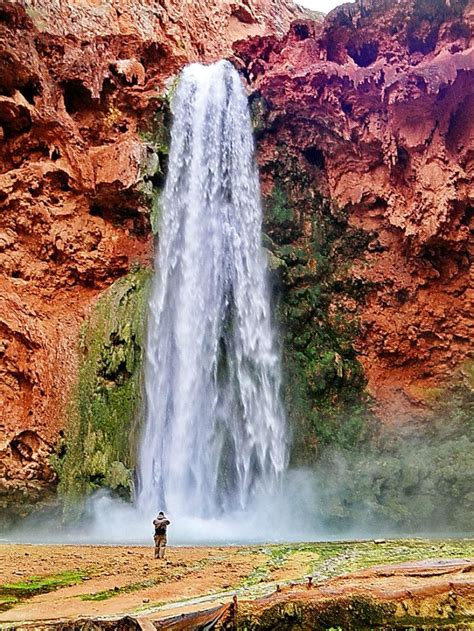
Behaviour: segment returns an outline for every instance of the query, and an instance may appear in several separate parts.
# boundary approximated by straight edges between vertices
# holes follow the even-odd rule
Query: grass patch
[[[133,583],[124,586],[87,594],[80,596],[81,600],[88,601],[102,601],[125,593],[129,593],[155,586],[159,584],[173,579],[177,577],[181,578],[185,575],[192,572],[203,568],[208,564],[208,560],[204,559],[184,569],[179,567],[167,576],[162,576]]]
[[[354,551],[353,555],[342,564],[344,572],[351,572],[382,564],[394,564],[409,561],[414,561],[432,558],[465,558],[474,556],[474,539],[454,540],[420,540],[408,539],[406,540],[388,541],[384,543],[376,544],[370,542],[360,543]]]
[[[267,564],[255,567],[250,574],[242,581],[236,587],[249,587],[260,583],[265,581],[268,577],[269,571]]]
[[[59,574],[42,577],[32,576],[23,581],[15,583],[7,583],[0,585],[0,610],[5,611],[21,601],[42,593],[47,593],[63,587],[68,587],[82,582],[88,575],[82,571],[68,571]]]
[[[291,549],[287,546],[271,546],[263,549],[260,551],[268,556],[268,559],[262,564],[254,568],[250,574],[245,579],[239,583],[237,587],[250,587],[266,581],[269,577],[271,570],[281,565],[287,557]]]
[[[150,587],[162,582],[163,579],[150,579],[138,582],[123,586],[124,587],[115,587],[111,589],[93,593],[85,594],[80,597],[82,601],[102,601],[124,593],[129,593]]]
[[[237,588],[242,587],[250,587],[266,581],[272,571],[279,568],[283,565],[290,555],[294,554],[303,550],[309,549],[306,544],[298,544],[288,545],[275,545],[266,547],[261,551],[268,556],[268,559],[262,564],[254,568],[250,574],[242,581],[238,584]]]

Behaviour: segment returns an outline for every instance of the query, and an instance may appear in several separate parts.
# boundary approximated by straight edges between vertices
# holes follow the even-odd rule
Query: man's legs
[[[157,559],[161,557],[159,557],[160,549],[160,537],[155,535],[154,540],[155,544],[154,553],[154,558]]]
[[[163,559],[165,556],[165,551],[167,540],[166,536],[164,535],[160,537],[159,546],[159,558]]]

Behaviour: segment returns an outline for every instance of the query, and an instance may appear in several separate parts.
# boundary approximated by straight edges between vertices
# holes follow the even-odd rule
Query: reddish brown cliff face
[[[302,173],[311,174],[313,189],[330,199],[334,213],[348,213],[349,224],[376,235],[367,253],[351,267],[352,279],[360,278],[374,285],[360,310],[361,328],[356,345],[381,417],[388,423],[414,418],[434,389],[445,384],[468,355],[472,338],[472,288],[470,284],[470,233],[472,229],[474,122],[474,52],[471,41],[474,10],[472,3],[416,0],[368,0],[356,5],[345,5],[328,15],[323,25],[297,21],[286,38],[266,37],[239,43],[233,48],[256,98],[265,103],[266,120],[259,144],[259,158],[263,174],[269,171],[278,151],[294,156]],[[267,191],[272,185],[272,176],[263,180]]]
[[[213,60],[228,53],[232,42],[248,35],[284,32],[298,12],[287,0],[232,2],[110,2],[52,3],[47,0],[20,2],[0,2],[0,394],[0,505],[26,496],[34,500],[41,496],[56,476],[46,460],[68,418],[67,399],[77,371],[77,344],[80,325],[98,294],[137,263],[151,263],[152,238],[149,226],[149,196],[151,182],[146,179],[156,171],[156,156],[137,134],[159,107],[166,80],[190,60]]]
[[[212,60],[230,53],[234,41],[235,61],[267,111],[258,146],[264,195],[270,194],[278,168],[276,156],[285,153],[305,175],[300,199],[321,195],[330,202],[331,214],[348,216],[350,225],[372,234],[367,253],[352,262],[350,277],[372,287],[361,306],[346,299],[343,307],[362,319],[356,346],[382,419],[394,423],[421,411],[428,393],[446,382],[468,354],[472,331],[469,276],[469,228],[471,223],[474,125],[471,33],[474,13],[462,0],[366,0],[338,9],[322,24],[297,20],[287,35],[283,35],[297,12],[288,0],[165,2],[124,0],[118,2],[25,0],[21,3],[0,1],[0,425],[0,506],[26,498],[39,500],[56,480],[47,459],[67,420],[67,398],[77,375],[77,347],[80,325],[100,293],[136,264],[149,264],[153,255],[149,217],[150,193],[157,155],[138,133],[160,108],[165,82],[190,60]],[[301,203],[299,215],[302,248],[309,230],[310,210]],[[309,259],[309,271],[319,264]]]

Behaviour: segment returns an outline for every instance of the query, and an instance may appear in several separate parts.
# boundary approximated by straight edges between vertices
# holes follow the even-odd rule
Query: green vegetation
[[[353,260],[361,260],[374,235],[348,226],[347,217],[314,191],[309,175],[295,159],[288,156],[281,150],[279,161],[270,167],[273,172],[278,173],[272,193],[266,200],[264,245],[281,264],[272,266],[276,271],[276,282],[279,289],[279,310],[284,336],[283,352],[285,371],[284,399],[293,433],[293,464],[313,462],[324,446],[335,445],[344,448],[352,448],[366,438],[373,430],[364,374],[354,347],[354,341],[358,332],[357,308],[364,300],[371,287],[361,279],[353,279],[349,273]]]
[[[474,539],[388,539],[379,541],[344,541],[288,544],[267,546],[262,550],[268,557],[263,563],[255,568],[236,588],[249,587],[272,580],[271,573],[282,566],[291,559],[292,555],[304,553],[305,557],[305,565],[301,572],[300,581],[307,576],[312,576],[319,581],[377,565],[398,563],[433,558],[469,558],[474,556]]]
[[[150,220],[151,228],[153,235],[157,236],[159,229],[159,224],[161,213],[161,203],[160,198],[161,194],[161,190],[153,189],[152,199],[150,209]]]
[[[273,545],[267,546],[262,550],[268,557],[264,563],[254,568],[252,572],[236,587],[243,587],[248,588],[265,582],[271,579],[271,572],[283,566],[284,564],[292,554],[303,552],[308,555],[308,562],[315,555],[314,546],[307,544],[286,544],[282,545]],[[309,570],[309,564],[307,569]]]
[[[396,612],[396,605],[377,602],[371,598],[360,595],[352,595],[343,599],[327,597],[316,602],[296,601],[288,600],[283,603],[278,602],[266,608],[256,616],[252,615],[248,617],[239,613],[236,628],[240,631],[272,631],[276,629],[280,631],[290,631],[296,629],[311,629],[315,631],[332,631],[353,629],[359,631],[370,631],[396,628],[385,626],[386,621],[393,618]]]
[[[6,583],[0,585],[0,611],[5,611],[21,601],[32,597],[38,594],[50,592],[60,588],[78,584],[88,577],[85,572],[77,570],[78,571],[69,571],[54,575],[43,577],[32,576],[23,581],[15,583]]]
[[[157,236],[160,211],[160,196],[165,181],[170,143],[171,116],[170,103],[170,92],[159,96],[151,102],[156,108],[152,116],[145,121],[139,132],[141,138],[151,149],[154,160],[143,165],[144,182],[142,192],[146,199],[150,210],[150,222],[152,233]]]
[[[269,546],[264,549],[265,554],[269,556],[265,563],[254,568],[252,572],[240,583],[238,587],[248,587],[262,583],[269,579],[269,575],[271,571],[279,567],[281,567],[290,554],[297,552],[302,549],[299,545],[285,545],[283,546]]]
[[[70,407],[70,418],[65,441],[52,461],[60,477],[60,491],[65,500],[66,508],[75,506],[76,502],[92,491],[104,486],[124,497],[129,497],[132,486],[132,475],[142,414],[142,366],[143,358],[146,308],[151,276],[151,269],[137,269],[115,283],[103,293],[93,308],[83,328],[80,346],[80,364],[78,382]]]
[[[0,612],[2,611],[6,611],[20,602],[18,597],[5,594],[0,591]]]
[[[445,540],[413,539],[394,539],[376,543],[372,541],[338,542],[329,542],[318,544],[310,544],[305,548],[320,555],[320,559],[313,564],[308,573],[321,580],[370,567],[377,565],[390,564],[434,558],[468,558],[474,554],[474,539],[449,539]]]
[[[240,587],[248,587],[264,582],[268,579],[269,569],[265,563],[264,565],[258,566],[237,586]]]
[[[151,587],[165,580],[151,579],[134,583],[121,587],[116,587],[111,589],[83,595],[81,596],[81,600],[86,601],[101,601],[106,600],[124,593],[130,593]]]
[[[283,226],[294,219],[294,214],[292,209],[284,192],[279,186],[275,186],[272,193],[271,200],[272,221],[279,226]]]
[[[139,132],[141,139],[153,146],[157,153],[163,158],[169,154],[171,119],[171,113],[169,103],[166,96],[160,95],[150,103],[155,106],[155,110],[153,114],[143,125]],[[163,168],[160,168],[160,174],[164,174]]]
[[[266,119],[269,112],[269,106],[265,99],[257,92],[250,97],[249,102],[250,113],[253,131],[258,138],[261,133],[265,131],[266,127]]]

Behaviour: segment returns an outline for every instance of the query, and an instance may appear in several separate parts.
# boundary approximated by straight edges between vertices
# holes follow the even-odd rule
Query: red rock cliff
[[[2,410],[0,421],[0,492],[6,498],[39,498],[56,478],[46,459],[65,422],[67,395],[76,376],[78,331],[90,306],[102,291],[137,262],[150,263],[152,251],[148,208],[142,195],[156,158],[139,138],[139,127],[152,116],[165,81],[191,59],[212,60],[229,53],[234,40],[251,37],[235,46],[236,59],[253,90],[263,98],[268,108],[267,127],[258,144],[265,193],[271,185],[268,167],[279,147],[293,156],[304,171],[312,174],[311,189],[330,200],[333,210],[348,213],[350,224],[378,234],[363,259],[353,265],[350,273],[374,284],[360,312],[361,330],[357,345],[381,417],[389,420],[416,413],[428,389],[444,384],[467,356],[472,329],[469,276],[469,231],[472,214],[473,100],[472,6],[458,0],[363,0],[330,13],[323,25],[300,20],[283,36],[296,10],[284,0],[165,2],[121,0],[116,2],[30,0],[22,2],[0,2],[0,313],[0,391]]]
[[[262,172],[266,172],[279,148],[294,155],[302,171],[311,173],[314,189],[330,199],[333,209],[348,214],[349,224],[377,234],[364,258],[352,267],[352,279],[359,277],[375,286],[360,310],[361,326],[357,346],[380,417],[389,423],[415,417],[432,391],[447,382],[472,351],[472,290],[470,270],[473,190],[474,110],[474,51],[472,47],[473,2],[415,0],[366,0],[331,11],[322,25],[296,21],[287,37],[256,38],[236,44],[235,51],[255,95],[264,99],[268,113],[267,126],[258,145]]]

